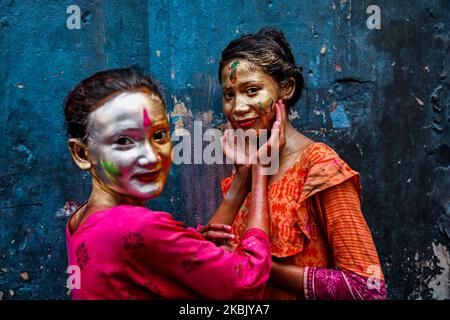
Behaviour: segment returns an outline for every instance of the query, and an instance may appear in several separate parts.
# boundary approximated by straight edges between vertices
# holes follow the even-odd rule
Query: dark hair
[[[264,28],[255,34],[248,34],[241,37],[230,42],[223,51],[218,73],[220,83],[222,69],[233,59],[240,58],[245,59],[253,63],[262,69],[262,71],[269,75],[281,86],[286,85],[289,78],[292,77],[296,80],[296,85],[294,93],[291,99],[287,101],[287,107],[291,107],[298,101],[301,96],[304,83],[302,72],[302,68],[297,66],[289,44],[284,35],[280,30],[269,28]]]
[[[144,75],[130,68],[118,69],[107,70],[96,73],[80,82],[69,94],[66,98],[64,104],[65,121],[69,138],[76,138],[85,141],[87,134],[87,124],[89,114],[107,100],[114,96],[124,92],[144,90],[147,90],[159,96],[164,105],[164,100],[158,86],[152,78]]]

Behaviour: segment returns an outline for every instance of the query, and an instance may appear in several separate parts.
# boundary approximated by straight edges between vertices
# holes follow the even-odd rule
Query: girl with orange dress
[[[263,295],[267,299],[386,299],[386,292],[384,278],[375,246],[370,232],[361,210],[361,189],[359,173],[354,170],[331,148],[323,143],[313,141],[301,133],[287,119],[281,128],[282,148],[279,155],[279,170],[268,178],[268,199],[270,215],[271,250],[273,262],[270,280]],[[255,34],[245,35],[229,43],[223,51],[219,69],[219,79],[222,85],[223,97],[223,109],[231,127],[237,129],[258,131],[271,128],[275,118],[276,104],[282,104],[285,118],[287,109],[293,106],[300,98],[303,85],[302,69],[296,65],[290,46],[281,31],[270,29],[264,29]],[[248,221],[252,186],[249,182],[238,211],[218,212],[211,218],[210,223],[232,224],[233,232],[237,237],[229,242],[235,245],[244,234],[246,222]],[[222,181],[222,192],[226,195],[233,181],[250,181],[251,173],[246,165],[235,165],[235,173]]]

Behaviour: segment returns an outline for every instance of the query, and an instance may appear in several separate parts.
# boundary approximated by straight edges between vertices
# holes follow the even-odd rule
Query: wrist
[[[259,163],[252,165],[252,177],[254,177],[258,179],[265,178],[267,178],[267,173],[266,175],[267,167],[267,166],[266,166]]]
[[[236,171],[236,172],[233,179],[232,184],[234,184],[237,189],[242,190],[249,190],[251,186],[251,182],[250,175],[251,177],[251,172],[250,170],[246,170],[245,172],[240,171]]]
[[[246,182],[250,174],[250,170],[240,170],[236,169],[235,174],[235,178],[233,179],[238,179],[239,181],[243,183]]]

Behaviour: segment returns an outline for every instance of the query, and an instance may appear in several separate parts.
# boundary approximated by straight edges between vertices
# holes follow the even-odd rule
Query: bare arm
[[[294,265],[290,265],[277,262],[273,261],[272,266],[270,277],[270,283],[275,286],[279,287],[296,294],[304,295],[304,268]]]
[[[245,199],[250,189],[252,190],[250,211],[247,228],[257,227],[262,229],[269,235],[269,211],[267,199],[267,172],[260,162],[262,155],[267,156],[268,149],[272,153],[279,153],[285,144],[286,111],[284,105],[281,100],[275,104],[276,112],[276,120],[272,127],[272,132],[276,132],[270,138],[256,153],[251,155],[247,154],[247,148],[242,149],[235,145],[235,137],[230,123],[228,124],[230,130],[227,130],[221,140],[221,144],[224,152],[227,157],[232,160],[236,168],[236,174],[233,179],[229,189],[222,202],[209,222],[208,226],[215,226],[216,234],[215,232],[214,240],[218,241],[232,238],[226,231],[230,232],[226,225],[231,225],[233,222],[237,213]],[[248,183],[251,178],[251,188]],[[252,161],[256,156],[256,162]]]
[[[259,228],[269,234],[269,211],[267,199],[267,175],[263,175],[263,166],[256,164],[252,166],[252,175],[251,173],[252,187],[251,200],[248,217],[247,229],[254,228]],[[249,190],[247,183],[242,181],[243,179],[237,173],[233,180],[229,190],[225,196],[223,201],[210,221],[209,224],[214,224],[218,223],[227,224],[232,224],[236,213],[239,209]]]
[[[246,197],[250,189],[249,182],[248,184],[249,176],[249,171],[241,173],[236,173],[232,181],[229,189],[221,203],[209,222],[209,224],[224,224],[231,225],[233,222],[236,214],[240,208]]]
[[[270,235],[269,224],[269,210],[267,198],[267,175],[263,175],[263,168],[260,164],[256,164],[252,166],[252,188],[250,208],[249,208],[247,224],[247,229],[254,228],[258,228],[263,230],[266,234]]]

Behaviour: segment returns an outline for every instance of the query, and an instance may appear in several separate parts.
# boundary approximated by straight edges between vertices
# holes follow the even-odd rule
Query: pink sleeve
[[[128,250],[130,262],[136,270],[148,278],[149,272],[158,274],[170,278],[193,291],[201,297],[211,299],[250,299],[261,298],[262,292],[270,273],[271,266],[270,245],[268,235],[261,230],[254,228],[247,230],[235,251],[230,252],[206,240],[197,232],[192,229],[188,229],[180,222],[174,220],[170,214],[159,212],[154,212],[151,218],[141,219],[137,231],[142,242],[141,246],[135,246],[136,250]]]
[[[371,279],[360,276],[352,272],[348,272],[330,269],[310,267],[305,267],[304,276],[304,291],[306,300],[382,300],[386,299],[386,290],[384,281],[376,278]]]

